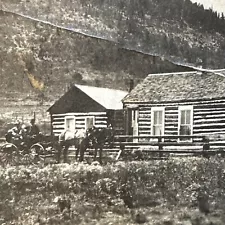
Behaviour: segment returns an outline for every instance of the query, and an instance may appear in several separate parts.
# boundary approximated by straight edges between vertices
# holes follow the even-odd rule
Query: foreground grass
[[[140,223],[161,225],[159,224],[172,225],[180,224],[187,225],[199,225],[204,224],[219,225],[225,224],[224,212],[225,206],[225,164],[223,158],[216,157],[208,160],[204,158],[190,158],[170,159],[165,161],[135,162],[119,162],[102,166],[96,163],[90,165],[83,163],[50,165],[48,166],[30,166],[8,167],[0,169],[0,224],[13,224],[20,225],[44,224],[48,225],[53,224],[107,224],[135,224]],[[197,195],[200,189],[207,193],[209,198],[210,210],[210,214],[206,215],[200,212],[198,208]],[[60,211],[59,206],[56,200],[57,197],[61,197],[71,202],[71,210],[65,209]]]

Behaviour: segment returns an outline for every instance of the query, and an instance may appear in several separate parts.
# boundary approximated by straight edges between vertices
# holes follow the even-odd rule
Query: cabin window
[[[75,116],[66,116],[65,119],[65,130],[67,130],[74,131],[75,129]]]
[[[95,124],[95,120],[93,119],[96,119],[92,116],[93,117],[86,117],[85,120],[85,128],[86,130],[92,128]]]
[[[165,112],[164,107],[153,107],[151,111],[151,122],[152,120],[151,125],[152,125],[151,128],[151,134],[155,136],[159,136],[164,135],[164,118]]]
[[[193,129],[193,107],[191,106],[182,106],[180,107],[179,108],[179,135],[192,135]]]

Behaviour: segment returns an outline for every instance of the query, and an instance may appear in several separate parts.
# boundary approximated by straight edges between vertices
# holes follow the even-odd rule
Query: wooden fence
[[[144,136],[139,136],[121,135],[115,137],[114,147],[115,146],[120,149],[120,150],[116,158],[118,159],[124,152],[129,152],[135,150],[139,150],[147,153],[150,155],[154,153],[158,154],[159,156],[168,155],[202,155],[207,157],[213,155],[220,153],[221,154],[225,155],[225,140],[216,141],[210,140],[205,136],[193,135],[175,135],[153,136],[148,135]]]
[[[209,140],[206,136],[194,135],[189,136],[181,135],[175,135],[153,136],[149,135],[143,136],[119,135],[114,137],[113,147],[105,146],[104,153],[105,151],[106,155],[113,154],[116,160],[120,159],[124,154],[132,157],[132,152],[139,151],[143,152],[151,158],[155,158],[157,154],[157,158],[162,158],[165,156],[188,156],[186,155],[202,156],[200,155],[207,157],[218,154],[225,156],[225,140]],[[74,147],[70,148],[70,156],[73,157],[75,156]],[[0,138],[0,145],[5,142],[5,138]],[[86,153],[88,157],[88,152],[93,151],[93,149],[89,149]]]

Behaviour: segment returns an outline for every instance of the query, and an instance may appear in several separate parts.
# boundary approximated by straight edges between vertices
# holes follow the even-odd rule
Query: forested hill
[[[148,74],[153,73],[180,71],[186,71],[191,69],[189,68],[174,64],[163,58],[155,56],[148,55],[123,48],[118,44],[110,41],[92,37],[31,19],[12,13],[0,11],[0,20],[1,28],[0,37],[1,41],[0,46],[0,76],[1,97],[5,97],[8,92],[15,92],[15,98],[21,97],[23,92],[25,94],[24,99],[33,94],[38,95],[41,100],[46,100],[54,101],[66,91],[70,84],[83,84],[128,90],[129,88],[129,79],[134,79],[136,84]]]
[[[122,46],[129,49],[134,49],[152,55],[159,55],[178,63],[189,65],[201,66],[204,68],[221,68],[225,67],[225,59],[224,55],[225,47],[225,28],[224,15],[219,15],[210,9],[206,10],[200,5],[193,3],[189,0],[115,0],[97,0],[93,1],[89,0],[50,0],[46,1],[38,0],[4,0],[4,2],[0,3],[3,10],[11,11],[37,19],[45,21],[90,35],[95,36],[116,42]]]

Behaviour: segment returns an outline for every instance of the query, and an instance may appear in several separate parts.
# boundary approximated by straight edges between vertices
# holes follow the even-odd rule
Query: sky
[[[214,11],[217,11],[221,13],[221,12],[225,13],[225,0],[192,0],[190,1],[195,2],[203,4],[204,8],[213,8]]]

